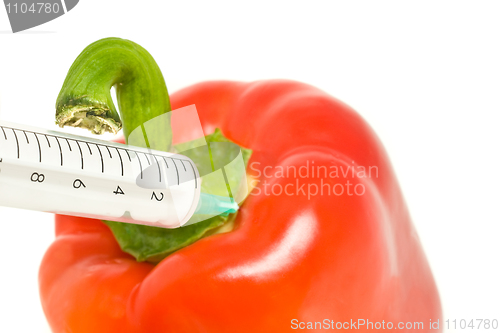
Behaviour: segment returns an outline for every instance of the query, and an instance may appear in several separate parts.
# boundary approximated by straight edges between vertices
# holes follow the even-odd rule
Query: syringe
[[[170,228],[184,226],[194,213],[210,216],[234,212],[238,209],[238,205],[230,198],[201,193],[201,179],[194,162],[186,156],[158,151],[51,131],[0,121],[0,206],[4,206],[70,215],[87,217]]]

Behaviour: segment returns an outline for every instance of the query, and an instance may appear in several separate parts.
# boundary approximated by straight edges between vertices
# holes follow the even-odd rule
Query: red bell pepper
[[[441,319],[440,301],[432,275],[386,152],[374,132],[353,109],[319,89],[302,83],[280,80],[247,83],[223,81],[204,82],[183,89],[170,96],[173,109],[195,104],[205,133],[211,133],[217,127],[233,142],[253,150],[248,169],[255,187],[238,212],[231,231],[207,236],[168,255],[158,263],[140,262],[122,250],[109,227],[101,221],[67,216],[56,216],[56,239],[47,252],[41,265],[39,278],[42,305],[53,332],[284,332],[295,328],[372,330],[396,328],[411,331],[422,323],[422,331],[439,331],[429,326]],[[174,142],[187,133],[174,133]]]

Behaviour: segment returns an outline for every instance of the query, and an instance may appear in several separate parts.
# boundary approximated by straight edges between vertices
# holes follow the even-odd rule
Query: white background
[[[499,222],[500,184],[499,132],[500,86],[500,1],[421,1],[412,3],[397,1],[330,1],[293,4],[288,1],[272,2],[251,1],[246,4],[221,2],[82,0],[72,11],[56,20],[22,33],[11,34],[5,10],[0,7],[0,119],[54,129],[54,104],[68,68],[83,48],[97,39],[113,36],[130,39],[144,46],[157,60],[171,92],[195,82],[211,79],[226,79],[246,81],[273,78],[288,78],[313,84],[354,107],[376,130],[389,153],[439,288],[446,319],[500,318]],[[48,214],[0,208],[0,330],[8,332],[49,332],[38,297],[37,270],[44,252],[53,239],[53,217]]]

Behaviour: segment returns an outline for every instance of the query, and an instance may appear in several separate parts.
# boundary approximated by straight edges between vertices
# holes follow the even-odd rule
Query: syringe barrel
[[[60,133],[0,122],[0,205],[47,212],[172,228],[184,225],[194,213],[200,197],[201,180],[195,164],[186,156],[162,152]]]

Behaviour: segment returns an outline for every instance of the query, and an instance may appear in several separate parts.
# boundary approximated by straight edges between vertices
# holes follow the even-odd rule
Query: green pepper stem
[[[117,133],[122,127],[126,140],[132,131],[152,119],[156,117],[171,111],[170,102],[166,85],[160,69],[151,55],[142,47],[131,41],[118,38],[106,38],[95,42],[86,47],[74,62],[69,71],[57,99],[56,108],[56,123],[60,126],[70,126],[87,128],[97,135],[106,132]],[[156,149],[166,151],[170,150],[172,134],[170,130],[163,128],[160,133],[148,133],[149,146]],[[114,105],[110,93],[110,88],[115,86],[120,114],[119,116]]]

